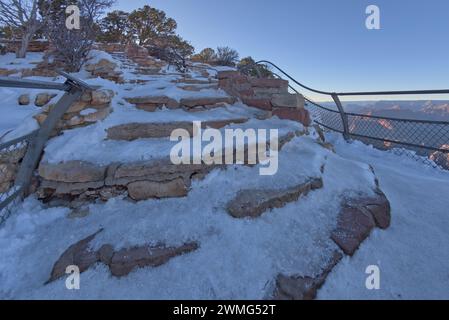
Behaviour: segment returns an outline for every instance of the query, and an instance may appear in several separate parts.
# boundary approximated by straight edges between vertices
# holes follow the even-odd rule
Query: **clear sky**
[[[290,73],[298,80],[312,87],[328,91],[353,91],[433,89],[449,88],[449,0],[443,0],[261,0],[118,0],[115,7],[127,11],[148,4],[164,11],[178,22],[178,33],[193,44],[198,51],[205,47],[229,46],[237,49],[242,57],[250,55],[257,59],[271,60]],[[365,27],[366,7],[372,4],[380,8],[381,30],[369,30]],[[431,98],[449,99],[449,95]],[[419,97],[405,97],[412,99]]]

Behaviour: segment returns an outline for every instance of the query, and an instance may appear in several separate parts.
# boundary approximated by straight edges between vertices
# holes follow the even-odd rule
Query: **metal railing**
[[[340,98],[346,96],[375,96],[398,95],[422,95],[449,94],[449,89],[435,90],[389,91],[361,92],[329,92],[315,89],[302,84],[276,65],[269,61],[263,60],[246,67],[250,68],[264,64],[274,68],[285,77],[291,81],[289,88],[298,94],[299,92],[291,83],[311,92],[331,97],[335,105],[335,109],[321,105],[305,97],[307,108],[311,114],[312,121],[326,130],[337,132],[342,134],[346,140],[356,139],[382,150],[388,150],[398,154],[404,154],[434,167],[441,167],[449,170],[449,121],[438,121],[396,118],[346,112]],[[275,77],[282,78],[279,74],[272,72]]]
[[[78,100],[85,91],[91,91],[97,89],[97,87],[91,86],[84,82],[61,71],[59,73],[67,79],[64,83],[37,81],[0,77],[0,87],[6,87],[36,89],[57,90],[66,92],[51,110],[39,129],[21,137],[0,144],[0,225],[8,218],[11,212],[11,208],[15,202],[28,193],[34,171],[39,163],[45,145],[58,122],[74,102]]]

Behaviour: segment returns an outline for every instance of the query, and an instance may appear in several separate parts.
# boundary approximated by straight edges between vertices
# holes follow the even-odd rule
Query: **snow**
[[[39,63],[43,61],[44,53],[38,53],[28,52],[26,58],[16,58],[15,53],[7,53],[4,55],[0,55],[0,68],[5,69],[11,70],[18,69],[31,69],[35,67]]]
[[[179,102],[182,98],[217,98],[230,97],[227,93],[222,90],[210,89],[203,89],[199,91],[190,91],[184,90],[173,84],[169,79],[165,78],[157,78],[153,77],[151,82],[134,89],[124,96],[131,98],[136,97],[148,97],[167,96]]]
[[[134,122],[145,122],[152,121],[152,114],[136,109],[124,101],[123,97],[152,96],[166,95],[178,100],[186,98],[228,97],[228,95],[222,90],[205,89],[195,92],[183,90],[173,81],[183,79],[180,74],[164,75],[138,76],[129,71],[123,74],[131,79],[137,78],[150,81],[143,85],[118,84],[101,78],[89,79],[90,74],[83,70],[72,75],[79,77],[92,85],[98,85],[115,91],[116,96],[113,102],[114,113],[108,123],[112,124],[124,124],[117,119],[128,119]],[[1,111],[3,115],[0,119],[0,141],[4,142],[31,132],[38,128],[38,123],[32,116],[41,110],[33,105],[35,97],[38,93],[46,92],[59,94],[52,100],[57,101],[63,93],[53,90],[6,88],[0,88],[0,96],[4,97]],[[35,62],[42,60],[43,54],[39,53],[28,53],[26,59],[16,59],[14,54],[7,54],[0,57],[0,68],[24,69],[35,67]],[[104,51],[93,50],[89,56],[89,63],[96,63],[102,59],[106,59],[114,62],[121,66],[123,63]],[[189,119],[193,117],[184,112],[175,111],[171,118],[168,111],[160,114],[154,113],[157,121],[161,121],[161,117],[170,116],[167,119],[180,118]],[[19,106],[18,101],[19,96],[25,92],[30,95],[30,106]],[[218,119],[223,115],[228,120],[231,116],[230,112],[220,114],[220,112],[212,112],[210,116],[205,116],[199,119]],[[49,78],[33,76],[26,79],[33,80],[62,82],[64,77]],[[255,115],[254,111],[244,111],[242,107],[235,107],[236,115]],[[125,107],[118,106],[118,102],[124,103]],[[87,115],[89,111],[84,110],[82,115]],[[122,117],[125,113],[127,117]]]
[[[113,62],[115,62],[115,59],[108,53],[104,51],[98,50],[91,50],[88,55],[86,64],[96,64],[102,60],[107,60]]]
[[[47,209],[32,198],[28,198],[0,231],[0,249],[4,257],[0,261],[0,298],[27,299],[79,299],[260,299],[267,298],[272,291],[275,277],[278,273],[313,275],[326,263],[329,256],[337,247],[328,236],[334,227],[341,197],[350,192],[372,193],[374,178],[366,164],[342,158],[316,144],[314,137],[297,137],[285,146],[280,157],[280,169],[276,176],[258,176],[258,167],[231,166],[226,170],[215,170],[202,181],[195,181],[187,198],[144,201],[133,203],[121,198],[112,199],[107,203],[90,205],[90,215],[80,219],[67,219],[67,208]],[[44,286],[53,264],[67,247],[101,228],[105,228],[90,245],[94,250],[106,242],[112,244],[116,249],[138,245],[163,243],[176,245],[189,241],[197,241],[201,247],[196,251],[173,259],[161,267],[138,269],[122,279],[113,278],[104,265],[98,264],[81,275],[81,291],[66,290],[64,278]],[[325,187],[281,208],[267,212],[257,219],[234,219],[225,212],[226,203],[235,197],[238,191],[245,188],[285,188],[302,182],[309,177],[322,175],[320,168],[324,163],[326,168],[323,178]]]
[[[1,115],[0,120],[0,142],[5,142],[21,136],[37,129],[38,125],[36,121],[31,117],[39,112],[39,108],[34,106],[34,97],[37,91],[33,90],[27,90],[30,95],[30,105],[26,106],[20,106],[18,103],[19,96],[24,92],[23,89],[5,88],[0,87],[0,95],[2,98],[2,104],[0,108]]]
[[[380,182],[380,186],[392,204],[392,225],[385,231],[375,230],[352,258],[346,257],[340,262],[329,276],[323,288],[319,291],[318,298],[323,299],[449,299],[449,220],[448,216],[449,172],[429,167],[412,159],[373,149],[358,142],[347,144],[340,137],[332,136],[332,141],[336,144],[337,153],[344,157],[372,164]],[[365,270],[370,265],[378,265],[380,269],[380,290],[367,290],[365,286],[366,277]]]
[[[13,214],[0,229],[0,299],[266,299],[272,291],[277,274],[312,276],[326,264],[329,254],[338,248],[328,237],[335,226],[341,197],[353,194],[372,194],[375,183],[369,165],[373,167],[380,182],[380,187],[392,204],[392,225],[386,230],[375,229],[353,257],[346,257],[335,267],[318,293],[318,299],[449,299],[449,221],[448,216],[449,172],[429,167],[410,158],[376,150],[359,142],[347,143],[339,136],[330,134],[326,138],[336,146],[337,155],[318,145],[312,135],[294,138],[279,153],[279,170],[275,176],[259,176],[259,167],[230,166],[225,170],[214,169],[204,180],[194,182],[188,196],[184,198],[141,201],[135,203],[121,197],[88,206],[89,216],[77,219],[69,218],[70,208],[51,208],[31,197],[15,208]],[[77,159],[100,164],[146,160],[167,156],[174,143],[166,139],[142,139],[130,142],[105,140],[107,128],[126,123],[156,123],[182,121],[205,121],[252,117],[249,122],[232,126],[232,128],[279,128],[279,135],[304,129],[299,124],[274,118],[267,120],[254,120],[261,112],[241,104],[196,113],[164,109],[153,112],[140,111],[123,99],[129,97],[166,95],[172,98],[226,96],[225,92],[209,89],[194,92],[182,90],[172,81],[182,79],[180,74],[137,75],[112,56],[99,50],[91,53],[90,64],[105,59],[116,62],[124,73],[124,79],[149,80],[144,85],[118,84],[100,78],[90,79],[85,71],[76,74],[89,83],[113,90],[116,94],[112,102],[113,112],[104,120],[87,127],[69,130],[48,142],[43,160],[52,163]],[[201,247],[196,251],[173,259],[158,268],[141,268],[120,279],[112,277],[104,265],[98,264],[81,275],[81,291],[67,291],[63,278],[45,286],[55,261],[69,246],[101,229],[105,228],[90,245],[95,249],[108,242],[118,249],[147,244],[177,245],[190,241],[197,241]],[[226,205],[239,190],[251,188],[276,189],[285,188],[319,176],[323,177],[324,187],[282,208],[269,211],[257,219],[233,219],[226,211]],[[43,90],[25,90],[30,94],[31,106],[19,106],[17,100],[23,89],[0,88],[2,99],[0,123],[0,142],[11,140],[38,128],[33,115],[40,111],[33,103],[35,95]],[[30,53],[26,60],[18,60],[10,54],[0,57],[0,67],[28,69],[43,57]],[[381,289],[372,291],[365,288],[366,268],[370,265],[379,265],[381,273]],[[191,72],[193,78],[206,80],[197,73]],[[207,71],[214,75],[214,69],[229,70],[216,67]],[[32,77],[37,80],[49,80],[48,78]],[[162,72],[175,72],[172,67]],[[61,76],[50,81],[62,81]],[[86,109],[83,116],[94,110]],[[323,163],[326,169],[321,173]]]
[[[171,150],[178,142],[172,141],[168,138],[162,139],[140,139],[132,141],[123,141],[105,140],[107,135],[105,129],[109,127],[106,121],[87,127],[65,131],[64,134],[49,141],[45,150],[43,161],[51,163],[55,163],[66,162],[72,160],[77,160],[95,163],[101,165],[107,165],[114,162],[135,162],[145,160],[168,158]],[[250,128],[255,130],[262,129],[279,129],[279,137],[284,136],[290,132],[294,132],[303,129],[302,125],[292,121],[281,120],[276,117],[269,120],[262,120],[250,119],[247,123],[227,126],[221,129],[223,138],[225,136],[223,131],[230,128],[234,129],[238,128],[245,129]],[[196,120],[202,120],[200,115]]]
[[[82,110],[80,113],[80,115],[85,116],[98,112],[98,110],[93,108],[89,108]]]

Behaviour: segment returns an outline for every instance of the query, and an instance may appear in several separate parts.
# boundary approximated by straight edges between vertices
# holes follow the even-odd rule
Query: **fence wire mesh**
[[[0,225],[9,217],[15,203],[16,203],[17,197],[20,192],[20,188],[15,185],[15,179],[19,169],[22,160],[26,152],[29,142],[33,136],[28,135],[11,142],[13,143],[0,144]]]
[[[440,167],[449,171],[449,122],[432,121],[408,119],[399,119],[386,117],[348,113],[343,115],[348,118],[349,135],[352,139],[356,139],[373,146],[378,149],[392,152],[399,155],[405,155],[423,163],[435,167]],[[311,114],[312,119],[315,123],[328,130],[343,133],[343,126],[342,115],[337,111],[306,99],[307,103],[307,108]]]

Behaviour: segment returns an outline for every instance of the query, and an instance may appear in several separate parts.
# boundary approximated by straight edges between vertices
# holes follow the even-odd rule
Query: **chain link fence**
[[[2,144],[0,144],[0,225],[8,218],[17,199],[17,195],[21,192],[21,188],[16,185],[15,184],[16,177],[21,164],[26,152],[31,139],[35,136],[36,132],[32,133]]]
[[[344,133],[343,116],[347,119],[349,134],[350,138],[359,140],[366,144],[372,145],[378,149],[392,152],[399,155],[405,155],[416,160],[433,167],[438,167],[449,170],[449,122],[393,118],[352,113],[345,113],[342,115],[339,111],[323,106],[306,98],[307,107],[314,122],[326,130],[342,133]]]

